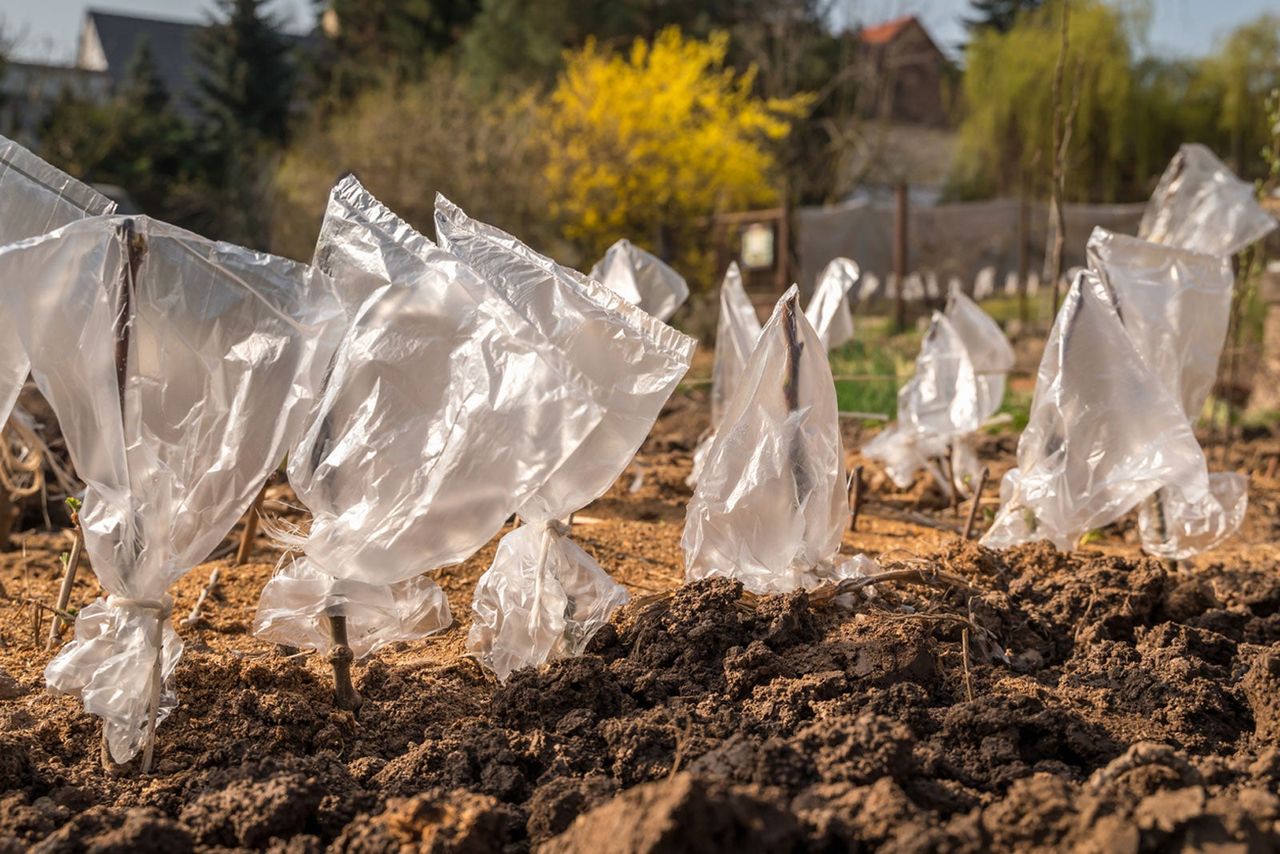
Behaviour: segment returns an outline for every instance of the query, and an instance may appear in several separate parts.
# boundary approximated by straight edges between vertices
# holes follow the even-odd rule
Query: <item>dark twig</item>
[[[971,506],[962,534],[962,539],[967,540],[971,538],[973,528],[981,501],[982,493],[987,479],[989,475],[989,470],[985,465],[980,472],[975,490],[973,494]]]

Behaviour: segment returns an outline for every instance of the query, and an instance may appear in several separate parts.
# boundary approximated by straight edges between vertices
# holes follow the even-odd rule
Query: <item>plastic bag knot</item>
[[[159,599],[151,599],[135,598],[113,595],[108,596],[107,601],[109,606],[124,610],[140,612],[152,612],[161,620],[167,619],[172,613],[174,609],[174,601],[172,597],[166,594]]]

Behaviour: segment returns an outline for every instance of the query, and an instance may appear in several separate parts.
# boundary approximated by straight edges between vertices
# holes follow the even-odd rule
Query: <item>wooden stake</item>
[[[894,268],[897,281],[897,289],[895,295],[895,312],[894,331],[900,333],[906,330],[906,322],[905,281],[907,277],[909,260],[908,256],[909,198],[907,184],[901,180],[895,187],[895,196],[896,202],[894,236]]]
[[[364,701],[353,685],[351,671],[354,655],[349,645],[346,619],[344,615],[328,614],[327,619],[329,624],[332,646],[328,656],[333,670],[335,690],[335,704],[340,708],[356,714]]]
[[[804,344],[799,339],[798,320],[800,309],[798,303],[798,296],[794,296],[784,304],[783,325],[787,347],[787,373],[783,390],[788,412],[796,412],[799,408],[800,360]],[[797,437],[793,437],[790,450],[792,470],[798,499],[802,499],[811,490],[803,446]]]
[[[247,563],[252,551],[254,541],[256,537],[261,510],[265,497],[266,489],[272,478],[267,479],[246,514],[245,523],[240,542],[233,565],[238,566]]]
[[[976,488],[973,494],[971,506],[962,535],[962,539],[967,540],[971,538],[973,528],[981,501],[982,492],[989,474],[988,467],[984,466],[980,472]]]
[[[1151,495],[1148,500],[1151,512],[1154,518],[1155,532],[1162,544],[1167,540],[1168,535],[1164,511],[1164,505],[1160,490]],[[1170,558],[1164,558],[1160,560],[1168,572],[1176,572],[1178,567],[1177,560]]]
[[[74,539],[65,570],[56,605],[57,611],[66,611],[73,588],[83,548],[83,534],[77,513],[73,511],[71,517],[74,533]],[[52,650],[59,638],[63,624],[62,618],[56,612],[52,620],[49,634],[46,645],[46,650]]]
[[[863,484],[862,479],[863,471],[863,467],[860,463],[854,469],[852,476],[850,487],[850,503],[851,521],[850,530],[856,530],[857,523],[862,501]]]

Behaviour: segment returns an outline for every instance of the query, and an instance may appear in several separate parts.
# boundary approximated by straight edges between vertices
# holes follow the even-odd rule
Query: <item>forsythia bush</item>
[[[777,202],[777,191],[772,184],[776,163],[769,144],[788,136],[792,120],[806,112],[809,98],[763,99],[753,94],[754,70],[739,75],[726,65],[727,34],[714,34],[707,42],[684,38],[677,27],[663,30],[651,44],[640,39],[623,55],[601,51],[592,40],[569,56],[548,102],[549,147],[545,169],[553,210],[566,236],[594,258],[616,239],[624,236],[649,245],[665,239],[677,252],[676,262],[686,274],[711,272],[700,269],[709,259],[704,239],[677,238],[715,212],[769,205]]]

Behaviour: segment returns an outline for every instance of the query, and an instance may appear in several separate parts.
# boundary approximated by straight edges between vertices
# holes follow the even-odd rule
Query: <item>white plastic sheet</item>
[[[1145,210],[1139,229],[1139,236],[1151,242],[1210,255],[1230,256],[1264,237],[1277,226],[1276,220],[1259,205],[1252,185],[1239,179],[1203,144],[1183,144],[1164,172]]]
[[[111,214],[117,208],[114,202],[52,166],[13,141],[0,136],[0,246],[48,233],[66,224],[91,216]],[[29,362],[17,331],[21,319],[8,312],[0,312],[0,425],[7,420],[29,372]],[[8,282],[0,282],[0,287],[8,286]]]
[[[908,488],[921,468],[931,471],[949,494],[954,486],[967,495],[980,470],[976,455],[964,439],[979,429],[1001,407],[1007,372],[1013,368],[1014,354],[998,325],[978,305],[953,286],[944,313],[935,312],[922,342],[913,377],[899,390],[897,423],[883,430],[862,448],[865,456],[881,463],[898,489]],[[932,461],[949,452],[954,472],[944,472]]]
[[[1125,330],[1142,359],[1181,405],[1189,425],[1193,426],[1212,388],[1227,331],[1234,283],[1229,257],[1200,254],[1095,229],[1087,248],[1090,266],[1113,292]],[[1171,484],[1159,492],[1157,498],[1140,506],[1140,530],[1146,552],[1164,557],[1185,558],[1216,545],[1238,529],[1247,508],[1247,479],[1237,473],[1210,474],[1207,493],[1198,479],[1189,496],[1180,484]]]
[[[335,310],[325,291],[307,289],[308,269],[291,262],[203,238],[147,218],[94,217],[0,250],[0,303],[5,311],[24,320],[17,329],[31,360],[33,376],[59,418],[75,468],[88,488],[80,516],[92,569],[111,596],[84,609],[76,623],[75,637],[45,669],[50,689],[82,698],[86,710],[103,718],[112,756],[123,762],[139,751],[148,730],[148,709],[162,719],[176,703],[171,688],[152,676],[156,665],[167,681],[182,649],[168,619],[167,587],[208,556],[241,516],[299,428],[304,408],[322,373],[316,343]],[[117,370],[117,347],[122,336],[128,342]],[[153,706],[152,690],[164,697]]]
[[[604,285],[627,301],[662,321],[669,319],[688,298],[689,292],[685,278],[656,256],[636,246],[625,238],[617,241],[607,250],[605,256],[593,266],[589,277]]]
[[[289,481],[314,518],[300,558],[283,566],[262,592],[254,631],[266,640],[322,650],[330,648],[328,617],[346,616],[349,646],[358,658],[389,642],[413,640],[449,626],[451,617],[445,595],[422,573],[467,559],[499,531],[506,520],[572,455],[605,415],[573,373],[562,371],[548,341],[463,261],[420,235],[367,192],[354,177],[346,177],[333,189],[315,252],[315,264],[331,278],[344,303],[358,305],[338,347],[324,390],[289,461]]]
[[[854,338],[854,326],[849,296],[860,280],[860,270],[855,262],[848,258],[838,257],[827,264],[818,278],[809,304],[805,311],[806,317],[815,330],[826,350],[835,350]]]
[[[711,398],[711,429],[694,450],[692,471],[686,481],[689,486],[695,485],[706,460],[714,434],[735,391],[760,333],[761,327],[755,308],[745,290],[741,274],[736,262],[731,262],[722,282],[719,297],[719,312],[712,375]]]
[[[1078,272],[1057,316],[1040,365],[1029,421],[1019,441],[1018,467],[1007,474],[1001,489],[1002,508],[982,544],[995,548],[1046,538],[1063,550],[1072,548],[1082,534],[1120,518],[1165,485],[1178,484],[1184,498],[1196,504],[1207,496],[1209,488],[1204,459],[1179,400],[1141,356],[1125,328],[1111,289],[1092,271]]]
[[[750,590],[761,593],[786,592],[865,572],[875,565],[866,557],[840,558],[841,539],[850,522],[836,396],[825,348],[799,308],[797,290],[793,285],[779,301],[764,328],[709,451],[707,462],[689,505],[682,543],[688,580],[720,575],[739,579]]]
[[[604,417],[551,478],[521,504],[518,512],[527,525],[502,538],[494,563],[479,581],[473,599],[474,620],[468,641],[470,649],[503,680],[517,667],[540,664],[558,655],[576,653],[627,594],[590,557],[569,542],[557,522],[604,493],[621,474],[649,432],[662,407],[689,366],[696,343],[594,281],[541,256],[507,233],[471,219],[459,208],[438,195],[436,211],[437,235],[443,246],[472,265],[524,320],[543,334],[548,356],[554,356],[585,393],[604,410]],[[566,418],[554,430],[573,429]]]

